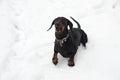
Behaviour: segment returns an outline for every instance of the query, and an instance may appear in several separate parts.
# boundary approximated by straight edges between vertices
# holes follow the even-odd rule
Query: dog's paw
[[[72,67],[75,65],[73,60],[69,60],[68,63],[69,66]]]
[[[53,64],[57,65],[58,61],[58,58],[53,58],[52,60]]]

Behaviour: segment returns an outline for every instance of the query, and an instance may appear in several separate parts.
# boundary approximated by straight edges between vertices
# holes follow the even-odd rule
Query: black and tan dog
[[[50,30],[54,24],[55,26],[55,38],[56,36],[54,47],[54,53],[52,61],[55,65],[58,63],[58,59],[57,54],[60,53],[63,57],[68,58],[69,58],[68,63],[69,66],[73,66],[75,65],[74,62],[74,57],[77,51],[78,47],[80,44],[81,42],[85,48],[86,46],[86,44],[88,40],[86,33],[82,30],[80,25],[74,18],[70,17],[71,19],[77,23],[78,27],[79,28],[73,28],[73,26],[72,22],[67,19],[64,17],[59,17],[55,19],[54,20],[51,25],[51,27],[47,30]],[[68,27],[69,25],[70,29],[68,31]]]

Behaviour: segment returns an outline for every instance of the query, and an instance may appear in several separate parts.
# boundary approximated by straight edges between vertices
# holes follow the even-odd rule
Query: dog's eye
[[[56,31],[59,31],[58,27],[55,27]]]
[[[55,27],[57,31],[58,28],[59,27]]]
[[[61,24],[57,24],[56,23],[55,28],[57,32],[62,32],[64,30],[64,26]]]

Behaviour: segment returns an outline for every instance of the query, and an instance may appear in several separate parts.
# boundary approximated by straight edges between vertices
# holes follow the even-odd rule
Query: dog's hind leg
[[[82,30],[81,31],[82,34],[81,39],[81,43],[82,43],[85,48],[86,46],[87,41],[88,43],[88,38],[86,33]]]

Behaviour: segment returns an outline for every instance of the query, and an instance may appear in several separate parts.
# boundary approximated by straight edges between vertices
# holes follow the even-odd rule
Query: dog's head
[[[68,33],[68,27],[69,25],[71,31],[73,27],[73,26],[72,22],[67,19],[63,17],[59,17],[55,19],[54,19],[52,23],[50,28],[47,30],[50,30],[54,24],[55,26],[55,35],[57,39],[61,39],[65,37],[66,37],[66,36]]]

